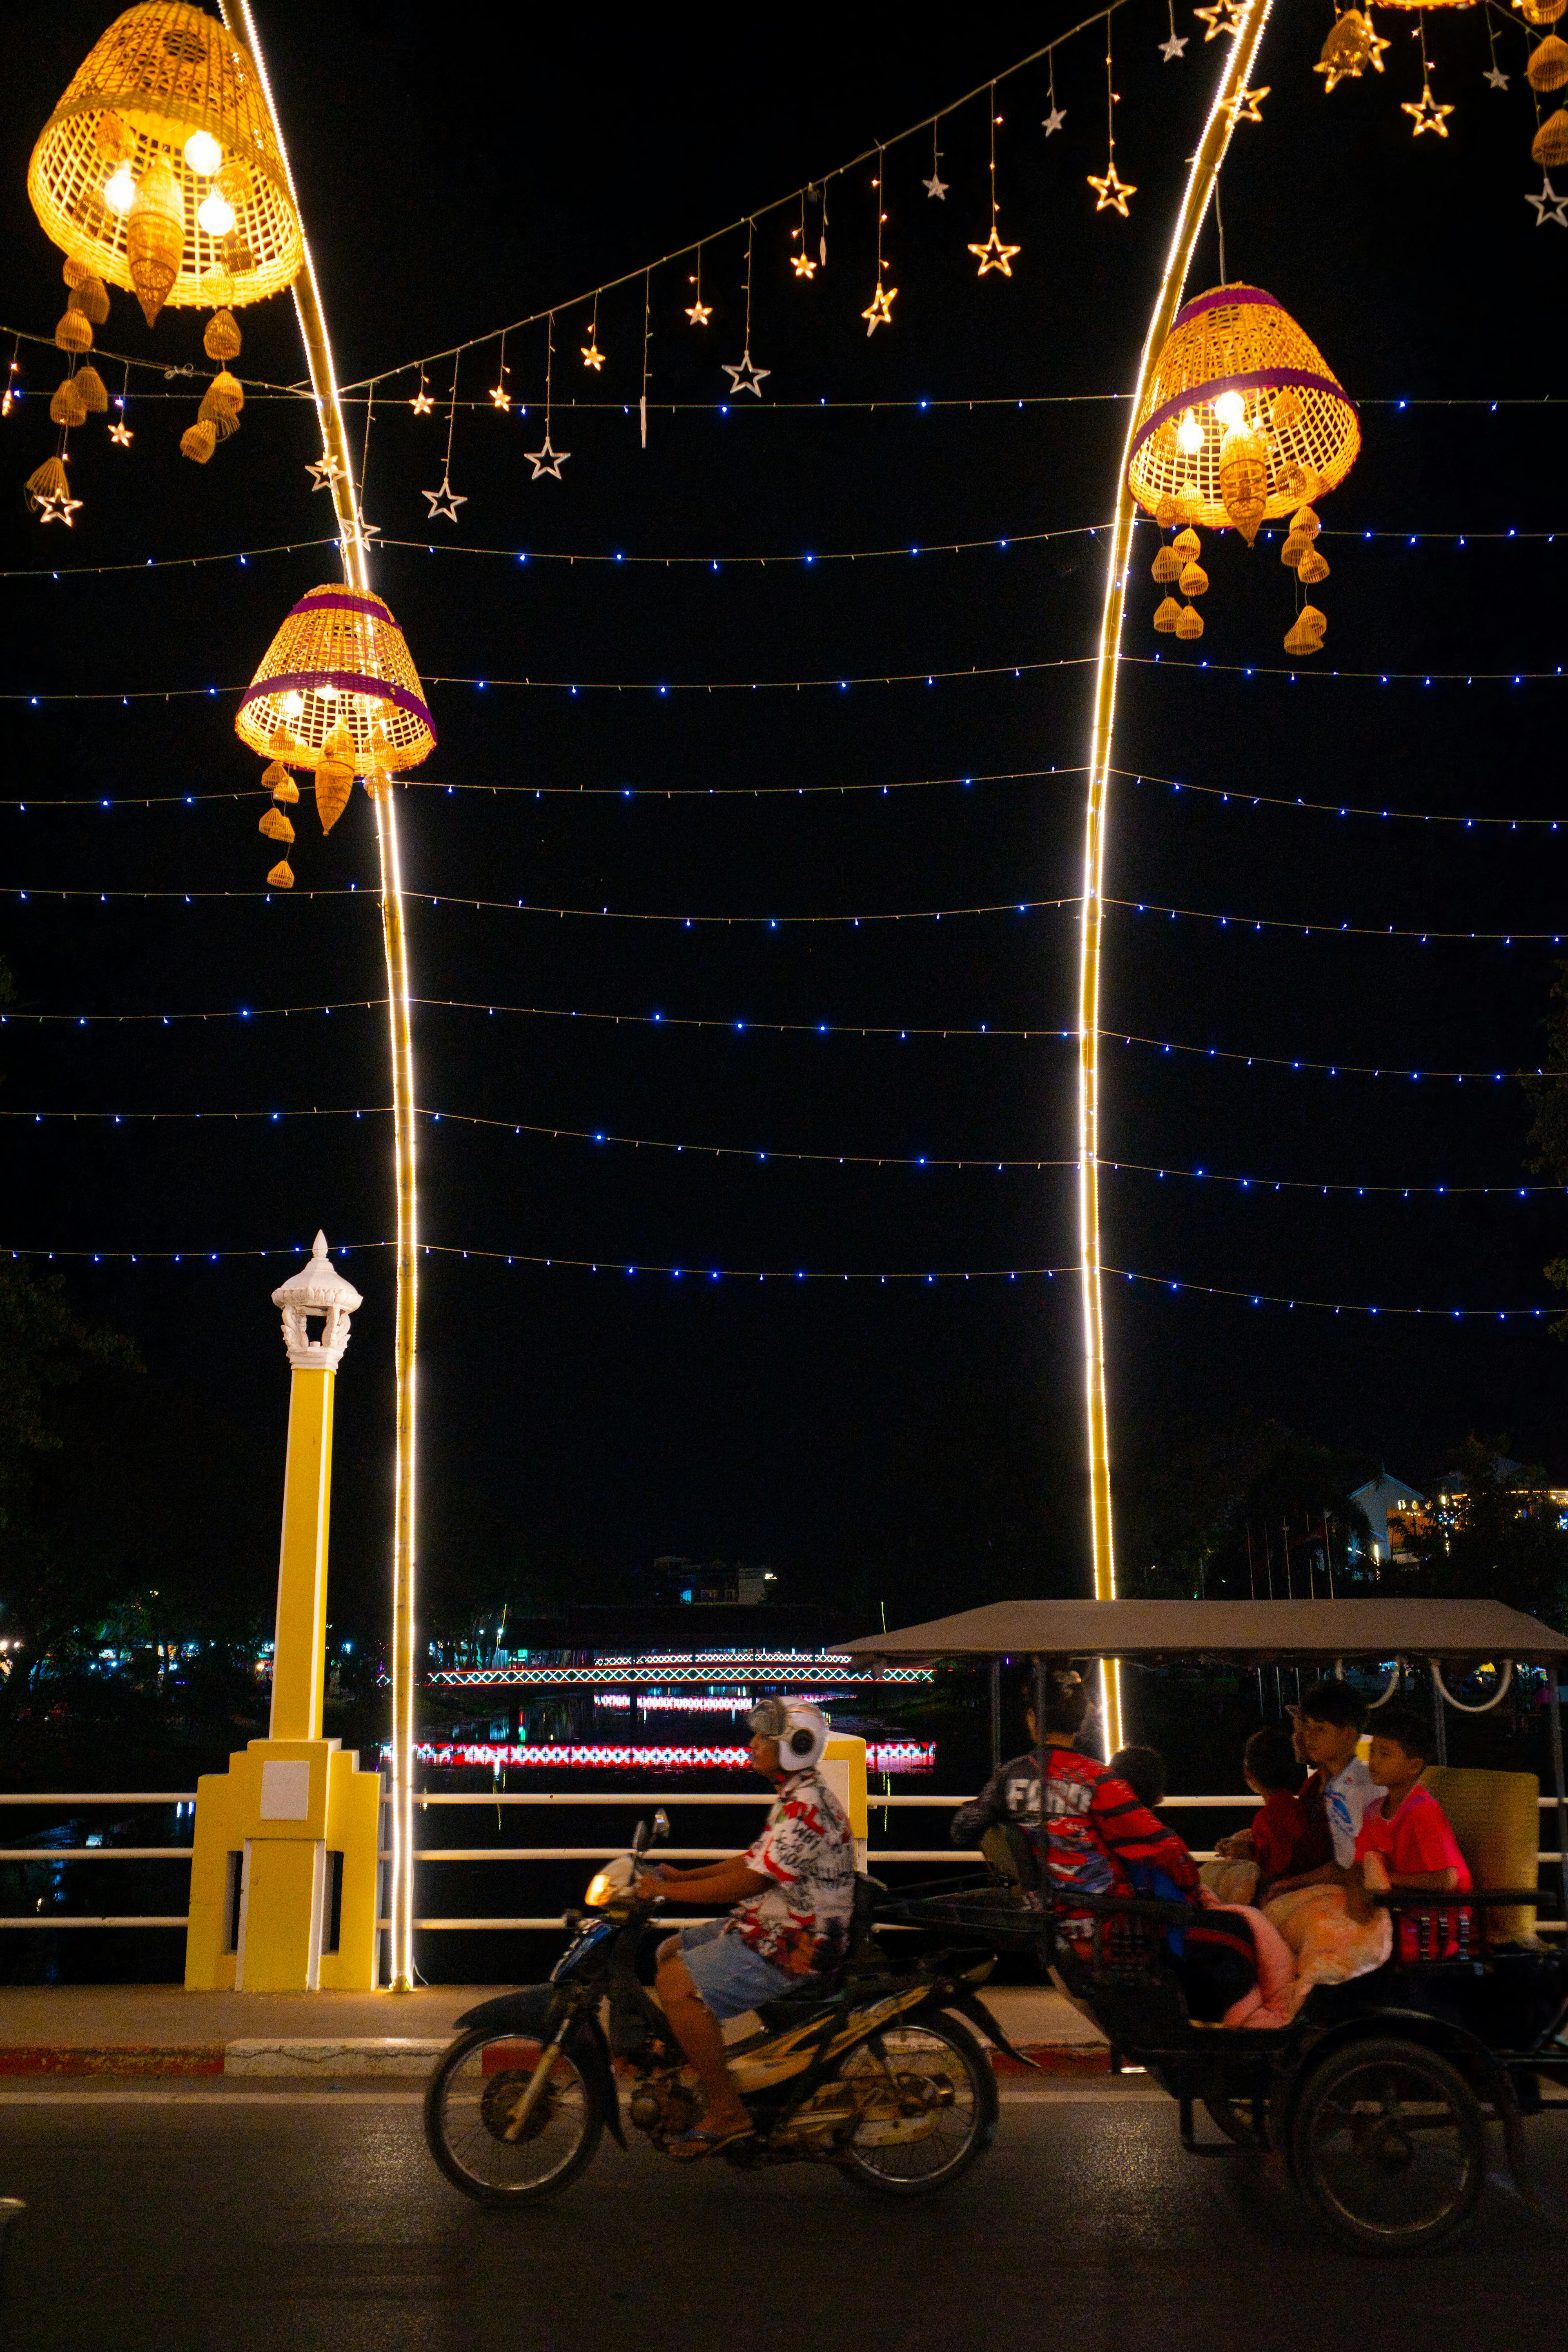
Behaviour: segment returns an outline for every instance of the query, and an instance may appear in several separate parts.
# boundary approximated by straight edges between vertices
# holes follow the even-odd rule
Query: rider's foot
[[[692,2127],[669,2143],[669,2152],[680,2160],[713,2156],[739,2141],[752,2136],[753,2128],[750,2117],[742,2110],[738,2120],[708,2117],[702,2126]]]

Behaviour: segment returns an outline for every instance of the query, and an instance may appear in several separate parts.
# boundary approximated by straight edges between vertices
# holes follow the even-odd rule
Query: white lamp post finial
[[[334,1371],[339,1368],[350,1337],[351,1317],[363,1304],[362,1295],[332,1266],[324,1233],[317,1232],[310,1261],[272,1293],[272,1303],[281,1310],[283,1339],[291,1369]],[[320,1339],[310,1337],[309,1318],[323,1318]]]

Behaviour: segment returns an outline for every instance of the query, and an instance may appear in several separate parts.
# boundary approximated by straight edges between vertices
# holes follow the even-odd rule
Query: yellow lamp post
[[[291,1375],[269,1734],[231,1757],[228,1771],[198,1779],[185,1976],[186,1989],[282,1991],[373,1988],[376,1982],[380,1779],[322,1731],[332,1426],[335,1379],[362,1297],[331,1264],[324,1236],[318,1233],[311,1260],[275,1291]]]

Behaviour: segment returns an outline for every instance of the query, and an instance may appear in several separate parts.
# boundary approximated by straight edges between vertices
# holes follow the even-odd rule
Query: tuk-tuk
[[[1047,1662],[1117,1662],[1125,1669],[1196,1661],[1244,1669],[1289,1664],[1342,1675],[1347,1664],[1393,1669],[1372,1710],[1392,1698],[1405,1663],[1430,1668],[1435,1705],[1479,1714],[1499,1704],[1518,1667],[1543,1668],[1556,1803],[1555,1920],[1541,1923],[1537,1825],[1525,1850],[1514,1835],[1514,1884],[1499,1884],[1485,1785],[1451,1814],[1475,1884],[1461,1896],[1394,1892],[1372,1898],[1420,1922],[1416,1933],[1394,1934],[1389,1960],[1348,1982],[1314,1985],[1288,2027],[1260,2031],[1199,2023],[1191,2017],[1166,1938],[1200,1916],[1188,1906],[1058,1888],[1047,1872],[1047,1754],[1040,1753],[1037,1888],[972,1881],[884,1903],[884,1916],[1026,1948],[1110,2042],[1111,2070],[1143,2069],[1178,2103],[1182,2142],[1195,2156],[1248,2158],[1282,2153],[1294,2185],[1339,2239],[1362,2252],[1413,2252],[1431,2247],[1471,2219],[1486,2181],[1486,2123],[1500,2125],[1508,2163],[1522,2198],[1542,2210],[1526,2163],[1524,2119],[1568,2105],[1568,1800],[1564,1788],[1562,1672],[1568,1637],[1495,1601],[1342,1599],[1331,1601],[1024,1601],[996,1603],[845,1644],[852,1656],[891,1664],[1011,1660],[1034,1666],[1037,1723],[1045,1725]],[[1451,1685],[1490,1666],[1497,1685],[1473,1702],[1456,1697]],[[1447,1784],[1520,1781],[1520,1774],[1447,1774]],[[1201,2106],[1222,2137],[1199,2138],[1194,2112]]]

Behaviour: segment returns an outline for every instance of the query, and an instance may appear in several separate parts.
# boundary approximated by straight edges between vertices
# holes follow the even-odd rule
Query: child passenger
[[[1317,1790],[1305,1798],[1299,1792],[1303,1772],[1292,1733],[1282,1727],[1265,1725],[1252,1734],[1244,1749],[1243,1774],[1249,1790],[1263,1801],[1247,1829],[1216,1842],[1216,1862],[1205,1868],[1205,1881],[1225,1900],[1228,1890],[1245,1890],[1230,1899],[1267,1900],[1277,1882],[1315,1870],[1330,1859],[1331,1849],[1326,1815]]]
[[[1285,2000],[1292,2015],[1316,1983],[1340,1983],[1367,1973],[1388,1960],[1394,1945],[1389,1914],[1367,1906],[1354,1864],[1363,1818],[1386,1792],[1356,1754],[1366,1709],[1360,1696],[1345,1683],[1325,1679],[1304,1694],[1298,1714],[1297,1738],[1301,1756],[1314,1769],[1300,1797],[1309,1813],[1320,1793],[1332,1851],[1330,1858],[1309,1871],[1295,1870],[1270,1888],[1264,1912],[1296,1956],[1296,1978]]]
[[[1474,1881],[1440,1803],[1419,1782],[1436,1745],[1431,1727],[1411,1710],[1391,1708],[1380,1712],[1371,1739],[1371,1769],[1375,1780],[1384,1784],[1383,1801],[1364,1813],[1355,1848],[1363,1884],[1368,1892],[1404,1888],[1442,1894],[1468,1892]],[[1398,1931],[1400,1958],[1408,1963],[1422,1957],[1423,1927],[1436,1918],[1436,1933],[1427,1927],[1426,1952],[1448,1957],[1457,1951],[1456,1913],[1417,1914],[1400,1912]]]

